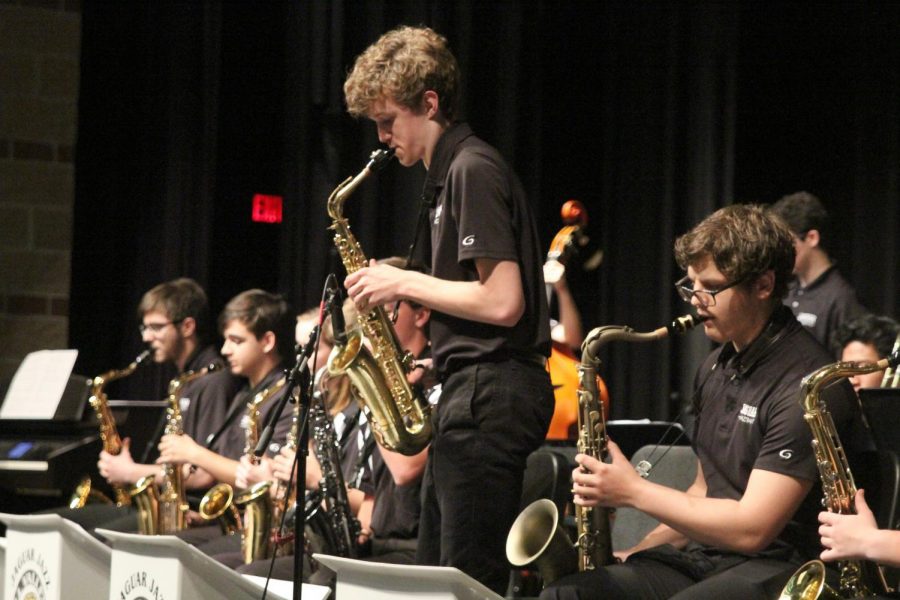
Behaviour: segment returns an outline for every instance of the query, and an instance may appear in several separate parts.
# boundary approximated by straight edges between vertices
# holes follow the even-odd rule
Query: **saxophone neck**
[[[365,166],[357,175],[349,177],[336,187],[329,196],[327,203],[327,208],[329,216],[335,221],[339,221],[343,220],[343,215],[342,208],[345,201],[369,175],[383,167],[392,158],[394,153],[393,149],[377,149],[370,154],[369,160]]]
[[[822,389],[841,379],[856,375],[870,373],[883,370],[896,365],[898,361],[896,354],[891,357],[882,359],[876,362],[854,362],[840,361],[823,366],[804,377],[801,383],[802,404],[805,412],[810,413],[820,410],[819,403],[819,395]]]
[[[689,331],[705,319],[690,314],[686,314],[676,318],[669,324],[658,328],[650,332],[640,333],[628,326],[612,325],[604,326],[591,330],[586,337],[582,345],[582,364],[598,365],[597,355],[602,347],[608,343],[614,341],[644,342],[662,339],[673,334],[681,334]]]
[[[91,394],[95,396],[100,396],[104,387],[108,383],[128,376],[135,372],[139,367],[146,363],[146,359],[150,356],[151,350],[145,350],[135,358],[128,366],[123,369],[117,370],[111,370],[95,377],[89,382],[91,386]]]

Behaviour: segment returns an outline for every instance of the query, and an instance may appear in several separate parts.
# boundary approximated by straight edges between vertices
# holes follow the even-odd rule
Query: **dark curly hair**
[[[840,355],[844,347],[852,341],[857,341],[867,344],[872,344],[881,358],[889,356],[900,331],[900,324],[888,317],[872,314],[864,314],[853,319],[843,322],[833,333],[831,337],[831,345],[836,355]]]

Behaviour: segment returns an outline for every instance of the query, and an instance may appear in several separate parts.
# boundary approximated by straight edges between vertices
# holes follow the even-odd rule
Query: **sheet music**
[[[52,419],[56,411],[73,369],[78,354],[78,350],[43,350],[29,353],[20,365],[13,378],[0,411],[0,419]]]

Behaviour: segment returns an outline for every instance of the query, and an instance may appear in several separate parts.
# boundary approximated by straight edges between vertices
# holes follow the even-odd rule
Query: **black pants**
[[[450,375],[444,383],[435,420],[435,431],[423,480],[422,505],[416,561],[420,564],[456,567],[500,594],[505,593],[511,569],[505,557],[505,540],[520,507],[523,475],[528,455],[540,446],[546,435],[554,405],[551,383],[546,371],[536,364],[509,360],[468,366]]]
[[[750,556],[700,549],[678,551],[668,545],[633,554],[624,564],[617,564],[565,577],[548,586],[541,594],[541,600],[614,600],[659,600],[663,599],[698,600],[729,598],[736,600],[770,600],[777,598],[788,579],[803,561],[791,553],[779,552],[764,556]]]

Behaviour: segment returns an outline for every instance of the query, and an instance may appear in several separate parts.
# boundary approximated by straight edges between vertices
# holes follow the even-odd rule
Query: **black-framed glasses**
[[[149,331],[153,334],[159,334],[163,329],[169,325],[176,325],[184,321],[184,319],[178,319],[180,320],[168,321],[160,323],[152,323],[146,324],[142,323],[137,326],[142,336],[145,332]]]
[[[703,308],[716,306],[716,295],[730,288],[737,286],[747,279],[746,277],[736,280],[717,289],[711,290],[695,289],[688,285],[690,281],[689,277],[685,276],[674,284],[676,290],[681,298],[686,302],[690,303],[693,297],[697,297],[698,301]]]

